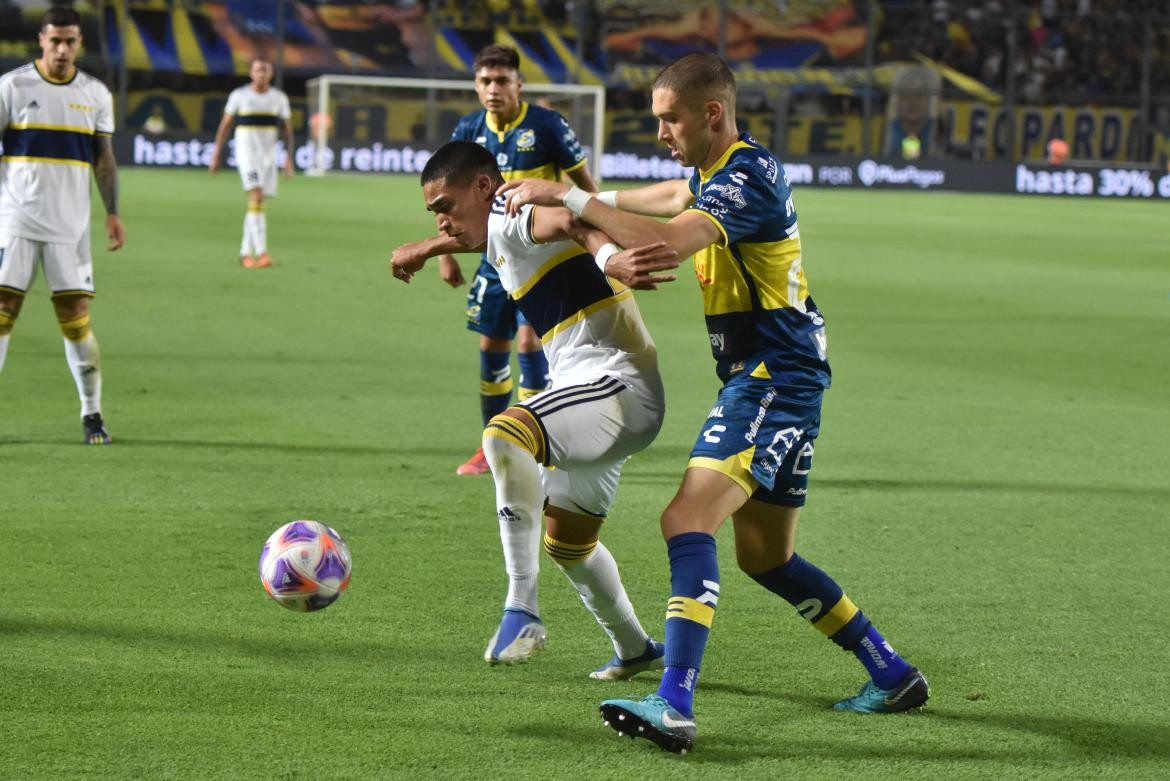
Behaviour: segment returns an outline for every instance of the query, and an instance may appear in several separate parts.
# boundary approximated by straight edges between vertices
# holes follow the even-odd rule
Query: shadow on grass
[[[696,747],[682,762],[730,766],[761,760],[805,760],[817,758],[829,761],[886,760],[911,760],[927,762],[969,761],[1004,762],[1023,767],[1039,763],[1046,766],[1068,762],[1170,759],[1170,726],[1145,722],[1131,722],[1086,718],[1054,717],[1032,713],[970,713],[930,708],[892,718],[954,728],[955,746],[942,745],[938,735],[919,745],[889,744],[879,738],[870,743],[837,740],[810,741],[805,734],[798,740],[786,740],[783,721],[774,723],[775,737],[764,741],[717,732],[705,732],[702,720]],[[579,750],[584,739],[599,747],[618,738],[612,730],[602,727],[598,715],[595,732],[589,732],[583,724],[517,723],[506,728],[511,735],[562,742]],[[972,728],[1013,733],[1059,741],[1070,750],[1066,753],[1043,752],[1007,737],[972,734]],[[825,711],[832,705],[829,701],[793,693],[772,693],[773,697]],[[665,755],[654,743],[639,739],[628,750]],[[846,733],[851,719],[864,717],[854,714],[832,714],[840,723],[834,728]],[[707,683],[704,687],[754,693],[737,687],[717,687]],[[901,738],[913,737],[905,724],[898,732]],[[722,723],[722,729],[734,729],[732,724]]]
[[[119,450],[130,448],[163,448],[200,449],[220,451],[273,451],[295,453],[397,457],[414,464],[419,457],[434,456],[448,458],[454,463],[467,457],[466,447],[387,447],[371,445],[250,441],[175,440],[123,437],[118,437],[115,442]],[[0,446],[29,445],[55,446],[64,445],[74,448],[79,444],[78,440],[61,438],[47,439],[0,439]]]
[[[1160,486],[1124,485],[1098,485],[1046,482],[1004,481],[972,479],[967,480],[945,479],[923,479],[905,480],[874,478],[814,478],[812,487],[820,489],[855,490],[908,493],[926,491],[979,491],[1010,494],[1075,495],[1100,496],[1144,496],[1170,498],[1170,488]],[[676,471],[630,471],[622,476],[622,485],[645,485],[676,484],[681,481],[683,469]]]
[[[250,637],[240,633],[190,632],[162,629],[141,624],[121,625],[110,623],[85,624],[63,620],[0,617],[0,640],[21,636],[44,639],[66,637],[80,641],[103,641],[117,644],[129,651],[174,650],[220,654],[229,649],[246,656],[258,657],[273,661],[302,662],[316,662],[329,657],[348,657],[376,667],[381,659],[388,663],[403,658],[406,649],[395,645],[347,639],[344,643],[315,642],[301,635],[295,644],[275,642],[261,637]]]

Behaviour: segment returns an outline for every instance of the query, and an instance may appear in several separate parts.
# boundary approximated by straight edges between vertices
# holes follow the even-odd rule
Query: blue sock
[[[844,649],[854,652],[880,688],[889,688],[904,676],[909,667],[889,646],[864,615],[829,575],[795,553],[785,564],[766,572],[750,575],[758,583],[787,601],[820,632]],[[894,682],[887,685],[882,684],[892,678]]]
[[[687,718],[693,715],[693,699],[699,671],[720,591],[715,538],[699,531],[673,536],[667,543],[671,570],[672,596],[668,602],[665,632],[665,673],[657,692]]]
[[[871,623],[853,652],[870,673],[871,678],[878,687],[884,689],[893,689],[910,670],[910,665],[902,659]]]
[[[523,401],[541,392],[547,388],[549,383],[549,369],[547,359],[542,349],[532,352],[517,352],[520,371],[518,399]]]
[[[509,362],[510,352],[491,352],[480,350],[480,389],[481,411],[484,427],[496,415],[502,413],[510,404],[512,388],[511,369]]]

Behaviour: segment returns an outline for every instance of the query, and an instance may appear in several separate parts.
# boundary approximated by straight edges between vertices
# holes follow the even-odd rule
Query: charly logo
[[[863,160],[858,166],[858,176],[863,185],[867,187],[871,186],[877,179],[878,166],[876,162],[872,160]]]

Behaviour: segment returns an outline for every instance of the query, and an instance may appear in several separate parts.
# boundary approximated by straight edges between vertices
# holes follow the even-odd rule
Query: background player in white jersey
[[[664,404],[656,351],[628,286],[606,277],[584,244],[604,262],[610,256],[674,255],[658,246],[621,253],[602,233],[574,222],[567,209],[529,209],[509,218],[494,193],[503,180],[492,154],[474,142],[454,141],[439,149],[425,167],[421,178],[426,208],[435,213],[438,230],[470,249],[484,247],[504,286],[542,338],[550,366],[551,388],[494,416],[484,430],[483,447],[495,481],[497,510],[509,585],[503,617],[484,654],[488,663],[524,661],[545,645],[545,629],[539,617],[536,586],[542,514],[546,523],[544,548],[571,581],[614,645],[615,657],[590,675],[615,681],[661,665],[662,645],[651,641],[638,620],[623,587],[613,558],[597,536],[611,506],[623,462],[652,441],[661,426]],[[407,282],[426,259],[396,262],[394,275]]]
[[[111,252],[123,246],[125,234],[117,213],[117,171],[110,138],[114,128],[111,94],[104,84],[77,69],[74,63],[81,44],[80,17],[72,9],[53,8],[44,15],[39,36],[42,57],[0,77],[0,130],[3,134],[3,156],[0,160],[0,369],[5,361],[10,334],[39,264],[43,268],[57,318],[64,336],[66,357],[80,395],[85,443],[102,445],[111,442],[101,416],[101,377],[99,348],[90,327],[89,299],[95,295],[89,235],[91,168],[107,213],[106,231]]]
[[[224,116],[217,130],[214,150],[209,167],[213,174],[217,172],[223,147],[229,130],[234,124],[235,159],[248,200],[240,252],[240,264],[247,268],[271,266],[273,261],[267,250],[267,232],[264,202],[266,196],[273,197],[277,192],[277,150],[278,126],[283,134],[286,153],[283,169],[288,176],[293,174],[293,148],[290,104],[287,95],[281,90],[271,85],[274,67],[267,59],[256,57],[251,63],[249,84],[236,89],[229,95]]]

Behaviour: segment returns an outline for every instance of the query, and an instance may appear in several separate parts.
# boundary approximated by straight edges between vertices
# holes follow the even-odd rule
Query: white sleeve
[[[238,116],[240,109],[240,98],[238,90],[233,90],[230,94],[224,109],[224,113],[233,116],[233,117]]]
[[[110,92],[103,84],[97,103],[97,109],[95,119],[95,132],[102,134],[113,134],[115,127],[112,97]]]
[[[7,129],[11,116],[11,105],[10,89],[11,79],[0,80],[0,135]]]
[[[514,236],[513,240],[525,247],[531,247],[537,244],[532,235],[532,224],[535,212],[535,206],[528,204],[521,207],[520,213],[508,220],[509,226],[508,231]]]
[[[280,105],[278,113],[280,118],[286,120],[291,119],[291,109],[289,99],[286,93],[280,92]]]

